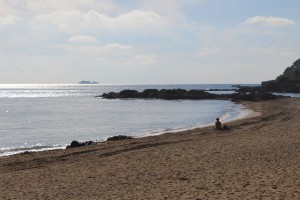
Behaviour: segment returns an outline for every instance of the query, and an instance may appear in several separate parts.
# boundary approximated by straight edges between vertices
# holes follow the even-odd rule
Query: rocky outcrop
[[[194,90],[174,89],[164,89],[160,90],[154,89],[147,89],[142,92],[139,92],[135,90],[124,90],[118,93],[115,92],[105,93],[97,97],[100,97],[108,99],[114,99],[119,98],[121,99],[130,98],[159,99],[173,100],[186,99],[215,99],[219,96],[218,95],[206,92],[202,90]]]
[[[79,142],[75,140],[71,142],[72,143],[65,148],[70,148],[81,147],[90,145],[95,144],[93,141]]]
[[[271,100],[278,98],[281,98],[281,96],[277,96],[267,92],[260,87],[249,87],[245,88],[241,87],[237,93],[229,94],[214,94],[201,90],[189,90],[189,91],[182,89],[167,90],[165,89],[160,90],[154,89],[149,89],[142,91],[144,92],[140,92],[133,90],[126,90],[119,92],[121,93],[116,93],[112,92],[107,94],[105,93],[99,97],[109,99],[114,99],[118,98],[122,99],[127,98],[133,98],[154,99],[177,100],[181,100],[188,99],[192,100],[211,99],[227,100],[238,101],[240,100],[245,101]]]
[[[275,80],[266,81],[262,82],[262,88],[267,91],[274,92],[289,92],[300,93],[300,59],[299,59],[295,61],[292,66],[286,68],[282,75],[278,76]]]
[[[260,86],[242,86],[236,91],[239,93],[247,93],[259,91],[267,91],[265,90]]]
[[[133,137],[124,135],[120,135],[116,136],[110,137],[106,140],[109,141],[113,141],[122,140],[129,139],[133,139]]]
[[[295,61],[292,66],[286,68],[282,75],[284,77],[290,80],[300,80],[300,59],[299,59]]]
[[[296,93],[300,93],[300,80],[276,80],[278,79],[274,80],[262,82],[262,88],[267,91],[274,92],[285,92]]]

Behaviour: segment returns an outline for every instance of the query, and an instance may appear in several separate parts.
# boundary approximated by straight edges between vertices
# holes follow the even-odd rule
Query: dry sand
[[[165,134],[159,136],[112,142],[107,142],[92,146],[80,148],[32,153],[0,158],[0,199],[289,199],[300,199],[300,99],[285,99],[281,100],[247,103],[246,107],[250,107],[262,115],[229,123],[232,128],[228,131],[217,131],[210,127],[192,130],[174,134]]]

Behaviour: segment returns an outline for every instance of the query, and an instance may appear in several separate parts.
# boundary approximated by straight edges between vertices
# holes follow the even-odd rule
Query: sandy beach
[[[260,115],[227,123],[231,128],[227,131],[215,131],[212,126],[182,132],[128,140],[101,143],[96,145],[86,147],[24,154],[0,158],[0,199],[289,199],[300,199],[300,98],[288,98],[279,100],[245,103],[246,107],[260,113]]]

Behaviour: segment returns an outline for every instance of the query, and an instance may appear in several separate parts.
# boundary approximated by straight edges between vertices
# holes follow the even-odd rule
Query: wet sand
[[[231,129],[227,131],[217,131],[210,127],[157,136],[112,142],[106,142],[93,146],[63,150],[50,151],[17,155],[0,158],[0,199],[290,199],[300,199],[300,99],[284,99],[280,100],[246,103],[246,107],[261,113],[261,115],[228,123]]]

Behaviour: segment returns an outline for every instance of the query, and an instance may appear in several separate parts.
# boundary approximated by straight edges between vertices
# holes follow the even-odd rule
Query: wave
[[[37,145],[23,146],[7,148],[1,148],[0,151],[0,157],[4,156],[8,156],[18,154],[29,152],[34,152],[45,151],[59,149],[63,149],[67,146],[65,145],[49,145],[35,144]]]

